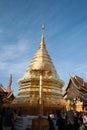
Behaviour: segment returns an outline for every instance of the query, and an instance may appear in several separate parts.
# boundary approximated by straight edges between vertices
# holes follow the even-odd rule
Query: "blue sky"
[[[53,62],[58,74],[60,77],[65,83],[64,87],[65,89],[69,80],[70,76],[75,75],[77,75],[81,77],[86,81],[87,81],[87,0],[0,0],[0,84],[1,82],[6,89],[10,75],[11,73],[13,78],[12,86],[11,86],[13,91],[14,89],[14,94],[17,95],[18,91],[18,82],[17,84],[18,79],[22,77],[31,61],[39,46],[40,41],[41,39],[42,31],[41,27],[42,23],[45,23],[45,29],[44,34],[46,46],[48,52]]]

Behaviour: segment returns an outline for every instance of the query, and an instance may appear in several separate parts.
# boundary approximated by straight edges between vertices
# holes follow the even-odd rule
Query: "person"
[[[4,107],[3,106],[1,114],[2,122],[2,130],[5,130],[5,118],[6,108]]]
[[[4,115],[4,123],[3,126],[4,124],[3,130],[11,130],[13,125],[13,109],[9,107],[8,107],[5,112]]]
[[[78,122],[80,126],[79,125],[79,130],[85,130],[85,127],[83,123],[83,119],[84,118],[80,117],[78,118]]]
[[[83,115],[83,122],[85,129],[86,130],[87,130],[87,113]]]
[[[51,114],[51,112],[48,116],[49,128],[49,130],[55,130],[54,125],[54,114]]]
[[[22,107],[20,107],[18,112],[18,116],[22,116],[23,112]]]
[[[78,119],[81,115],[82,114],[76,111],[74,113],[74,126],[75,130],[79,130],[79,125],[81,124],[78,123]]]
[[[16,122],[17,116],[17,110],[15,109],[13,109],[13,122],[12,129],[10,130],[14,130],[14,126]]]
[[[75,130],[75,128],[74,124],[75,126],[74,121],[74,113],[72,108],[68,111],[67,112],[66,116],[67,120],[67,123],[66,128],[69,130]]]
[[[0,112],[0,130],[3,130],[3,123],[4,119],[5,107],[1,107]]]
[[[56,130],[57,119],[56,114],[53,119],[53,125],[55,130]]]
[[[61,115],[61,111],[59,110],[58,109],[56,113],[57,115],[57,119],[56,126],[56,130],[64,130],[65,121],[64,120]]]

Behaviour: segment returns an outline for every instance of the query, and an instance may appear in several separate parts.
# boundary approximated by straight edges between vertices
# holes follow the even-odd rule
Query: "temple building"
[[[43,113],[49,112],[50,109],[54,108],[58,109],[57,108],[61,107],[61,105],[65,104],[62,102],[64,104],[61,104],[60,100],[64,99],[63,98],[62,92],[62,88],[64,84],[64,82],[60,79],[58,74],[57,73],[52,61],[46,49],[46,47],[44,37],[44,31],[42,31],[42,35],[40,44],[38,49],[36,53],[33,57],[30,64],[26,70],[26,71],[23,76],[23,77],[18,80],[19,90],[18,89],[18,94],[14,100],[13,103],[14,106],[23,106],[23,108],[26,107],[26,108],[29,107],[29,112],[33,114],[32,110],[33,112],[37,111],[39,105],[40,108],[41,106],[41,111],[43,111]]]
[[[10,78],[8,82],[7,88],[4,88],[2,84],[0,84],[0,106],[9,106],[12,102],[14,98],[15,98],[12,90],[11,89],[12,79],[12,75],[10,75]]]
[[[86,107],[87,105],[87,82],[85,82],[83,78],[80,77],[75,75],[76,76],[71,76],[70,78],[64,94],[64,98],[67,100],[67,105],[68,103],[70,104],[66,106],[69,107],[66,109],[70,109],[70,107],[72,107],[77,111],[82,111],[83,107]]]

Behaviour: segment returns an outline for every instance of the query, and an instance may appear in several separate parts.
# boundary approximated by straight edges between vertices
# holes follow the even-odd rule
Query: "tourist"
[[[3,107],[1,113],[2,125],[2,129],[5,130],[5,117],[6,109],[7,108]]]
[[[74,126],[75,130],[79,130],[79,125],[80,125],[78,121],[78,119],[81,115],[82,114],[76,111],[74,113]]]
[[[5,112],[3,116],[4,121],[3,119],[4,122],[3,123],[3,130],[11,130],[13,125],[13,109],[9,107],[8,107]]]
[[[17,118],[17,110],[15,109],[13,109],[13,120],[12,129],[10,130],[14,130],[14,126]]]
[[[85,130],[85,128],[83,123],[83,119],[84,118],[80,117],[78,118],[78,122],[80,126],[79,125],[79,130]]]
[[[67,129],[70,130],[75,130],[75,128],[74,124],[75,126],[74,121],[74,115],[73,108],[72,108],[68,111],[67,112],[66,116],[67,122]]]
[[[0,130],[4,129],[3,128],[3,122],[4,121],[3,117],[4,119],[5,107],[1,107],[0,112]]]
[[[18,116],[22,116],[23,112],[22,107],[20,107],[18,112]]]
[[[51,112],[48,116],[49,128],[49,130],[55,130],[54,125],[54,121],[53,123],[54,119],[54,114],[51,114]]]
[[[56,129],[57,130],[64,130],[65,122],[65,121],[61,115],[61,111],[59,110],[56,111],[57,116],[58,120],[57,118]]]
[[[83,123],[85,127],[85,130],[87,130],[87,114],[86,112],[83,116]]]

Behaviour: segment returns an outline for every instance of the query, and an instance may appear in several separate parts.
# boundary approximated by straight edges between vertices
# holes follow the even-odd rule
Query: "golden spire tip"
[[[43,22],[42,26],[42,30],[43,32],[45,28],[45,24]]]

